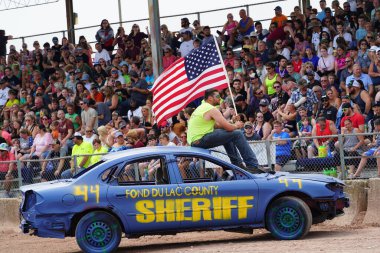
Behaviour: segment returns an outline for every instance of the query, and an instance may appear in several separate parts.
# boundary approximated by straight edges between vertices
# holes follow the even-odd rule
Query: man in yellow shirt
[[[272,23],[276,22],[278,25],[278,27],[282,27],[284,23],[287,19],[287,16],[283,15],[282,12],[282,8],[279,6],[278,6],[274,9],[275,11],[275,17],[272,18],[271,23]]]
[[[188,124],[188,129],[187,140],[190,145],[194,147],[198,147],[207,149],[223,145],[232,163],[243,168],[246,166],[251,169],[258,168],[258,162],[254,153],[245,138],[242,130],[241,129],[244,125],[244,123],[240,121],[235,122],[235,124],[232,124],[227,121],[222,114],[215,106],[219,105],[220,100],[220,96],[217,90],[207,90],[204,97],[204,101],[192,114]],[[242,159],[240,158],[239,153],[241,154]],[[242,162],[243,159],[245,166]]]
[[[92,144],[87,142],[83,141],[83,138],[80,132],[76,132],[74,135],[73,140],[74,144],[72,151],[72,156],[73,158],[70,163],[71,165],[71,169],[69,170],[64,171],[61,176],[63,178],[70,178],[79,173],[85,169],[90,165],[90,157],[93,152],[93,148]]]

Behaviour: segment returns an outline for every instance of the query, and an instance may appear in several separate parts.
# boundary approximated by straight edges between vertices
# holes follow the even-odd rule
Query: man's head
[[[318,123],[321,129],[325,129],[326,127],[326,118],[324,117],[318,117],[316,121],[317,125]]]
[[[269,111],[269,101],[266,99],[264,98],[260,100],[259,104],[259,108],[262,113],[265,113]]]
[[[81,133],[79,132],[75,132],[73,136],[73,140],[74,144],[79,145],[83,142],[83,138]]]
[[[57,117],[58,115],[58,119],[63,120],[65,119],[65,114],[63,110],[58,110]]]
[[[245,9],[241,9],[239,12],[240,19],[241,18],[243,19],[247,17],[246,10]]]
[[[204,100],[214,106],[219,105],[220,101],[220,95],[218,91],[213,89],[208,89],[210,90],[206,90],[205,93]]]
[[[282,8],[280,6],[276,6],[278,7],[275,7],[274,12],[275,10],[275,15],[277,16],[281,16],[282,14]]]
[[[234,88],[236,92],[240,92],[241,88],[242,90],[241,84],[241,80],[239,79],[234,79],[232,83],[233,83],[233,88]]]
[[[352,107],[350,103],[344,103],[342,106],[342,110],[345,115],[347,116],[351,116],[352,114]]]
[[[279,134],[280,132],[281,134],[283,125],[281,121],[275,120],[274,122],[273,120],[273,125],[275,133]]]

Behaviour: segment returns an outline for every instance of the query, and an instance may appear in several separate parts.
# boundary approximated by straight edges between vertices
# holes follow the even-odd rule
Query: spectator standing
[[[348,119],[351,121],[353,128],[357,128],[362,132],[364,132],[365,123],[365,119],[364,116],[357,112],[355,112],[354,113],[353,108],[350,103],[346,103],[342,104],[342,110],[344,114],[343,118],[341,119],[340,126],[343,127],[344,125],[345,120]]]
[[[103,48],[103,47],[102,43],[99,42],[95,44],[95,48],[96,50],[94,58],[94,64],[99,63],[100,59],[101,59],[105,60],[107,65],[110,65],[111,61],[111,59],[109,54],[107,50]]]
[[[182,33],[182,38],[183,40],[179,48],[179,52],[181,57],[185,57],[186,56],[194,49],[192,37],[192,33],[189,31],[184,31],[183,35]]]
[[[103,45],[103,48],[107,50],[110,55],[111,55],[114,48],[113,44],[114,38],[114,32],[109,23],[107,19],[103,19],[101,22],[100,28],[97,32],[95,36],[96,40]]]
[[[148,83],[143,79],[139,78],[137,72],[132,70],[129,73],[132,82],[131,87],[132,88],[128,88],[128,93],[130,94],[130,98],[135,100],[137,105],[137,106],[141,106],[145,105],[146,101],[147,98],[150,92],[149,93],[148,87]]]
[[[234,36],[238,36],[235,38],[240,42],[242,42],[244,36],[248,35],[255,30],[254,23],[254,22],[251,17],[248,17],[245,9],[241,9],[239,12],[240,20],[238,26],[237,25],[235,32],[233,33],[237,35]]]
[[[97,111],[90,106],[90,102],[88,99],[84,99],[78,103],[80,104],[82,110],[81,115],[81,123],[82,121],[81,132],[83,132],[84,133],[86,128],[95,129],[99,128],[98,127],[98,115]],[[82,139],[84,138],[81,135]]]
[[[238,24],[238,22],[236,21],[231,13],[228,13],[227,16],[227,21],[224,25],[222,30],[219,34],[219,31],[218,33],[222,41],[225,43],[226,47],[232,47],[234,44],[235,40],[233,32],[237,28]]]
[[[283,166],[288,162],[291,156],[291,141],[289,140],[280,140],[282,139],[286,139],[290,138],[289,134],[286,132],[281,130],[283,129],[282,122],[277,120],[273,122],[273,124],[274,128],[271,133],[271,134],[268,139],[275,141],[276,145],[276,158],[275,171],[280,171]]]
[[[128,36],[129,39],[133,39],[135,47],[141,48],[141,41],[146,38],[150,38],[149,37],[148,27],[146,27],[147,34],[144,34],[146,33],[140,31],[139,25],[135,24],[133,24],[130,34]]]
[[[282,27],[287,19],[288,19],[287,16],[283,15],[282,12],[282,8],[280,6],[276,6],[274,10],[275,12],[275,16],[271,19],[271,23],[272,23],[276,22],[278,25],[278,27]]]
[[[360,111],[366,119],[366,123],[372,116],[372,102],[371,98],[369,94],[366,90],[362,89],[363,85],[362,81],[360,80],[354,80],[348,84],[348,93],[350,96],[353,102],[358,105]]]

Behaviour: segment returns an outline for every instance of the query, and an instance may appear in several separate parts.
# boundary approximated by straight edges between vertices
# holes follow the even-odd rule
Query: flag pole
[[[229,85],[229,80],[225,66],[223,62],[223,58],[222,58],[218,43],[217,43],[216,39],[214,35],[212,35],[214,40],[215,45],[218,52],[218,55],[221,62],[221,64],[223,68],[228,85],[228,88],[230,92],[230,94],[232,98],[232,102],[235,112],[235,116],[237,115],[237,111],[235,103],[233,94],[231,88],[230,83]]]

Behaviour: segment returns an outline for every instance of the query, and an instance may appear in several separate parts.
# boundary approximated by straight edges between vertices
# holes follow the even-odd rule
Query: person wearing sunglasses
[[[258,162],[254,153],[245,138],[241,129],[244,125],[242,121],[237,121],[233,124],[227,121],[216,107],[216,106],[220,104],[220,96],[218,91],[213,89],[205,90],[204,101],[193,113],[188,123],[188,133],[187,140],[190,145],[194,147],[204,148],[207,149],[223,145],[231,161],[231,163],[244,168],[251,168],[253,169],[258,167]],[[216,124],[219,128],[214,128]],[[240,152],[241,158],[239,155]]]

